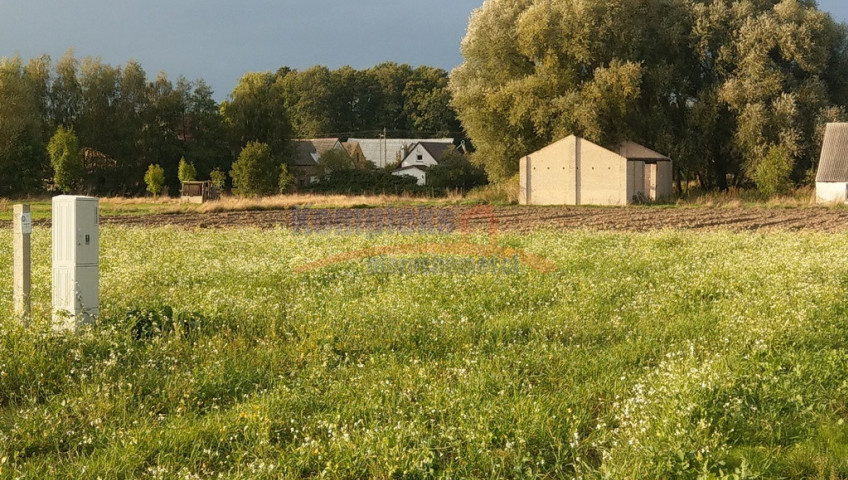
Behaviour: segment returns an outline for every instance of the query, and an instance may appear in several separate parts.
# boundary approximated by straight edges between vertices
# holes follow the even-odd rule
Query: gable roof
[[[357,150],[362,151],[359,143],[355,141],[349,141],[347,142],[342,142],[342,145],[350,156],[352,157],[356,154]]]
[[[455,148],[452,143],[449,144],[426,141],[418,142],[418,145],[425,149],[438,163],[446,152]],[[414,151],[414,145],[413,148]]]
[[[295,150],[293,165],[298,166],[312,166],[317,165],[317,161],[323,154],[332,149],[339,143],[339,138],[324,138],[322,139],[298,139],[292,140]]]
[[[383,167],[396,161],[399,155],[402,161],[405,154],[404,149],[408,148],[419,142],[427,142],[436,143],[453,144],[453,138],[423,139],[372,139],[350,138],[347,142],[358,142],[366,159],[374,164],[378,167]]]
[[[822,149],[816,179],[817,182],[848,182],[848,123],[828,123],[826,127]]]
[[[620,145],[617,153],[629,160],[646,161],[670,161],[670,158],[666,156],[634,142],[630,141],[623,141]]]

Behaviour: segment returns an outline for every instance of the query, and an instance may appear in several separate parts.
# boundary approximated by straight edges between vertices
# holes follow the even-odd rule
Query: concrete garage
[[[520,180],[519,203],[525,205],[625,205],[644,200],[654,201],[673,195],[673,183],[672,164],[670,158],[633,142],[623,142],[616,153],[586,140],[572,135],[520,159]]]
[[[845,203],[848,199],[848,123],[828,123],[826,129],[816,179],[816,203]]]

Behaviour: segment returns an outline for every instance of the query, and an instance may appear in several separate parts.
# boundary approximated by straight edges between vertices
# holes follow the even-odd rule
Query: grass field
[[[546,275],[528,269],[502,275],[369,274],[367,263],[354,262],[296,275],[292,268],[338,253],[374,245],[457,240],[454,236],[295,234],[285,229],[196,230],[101,228],[101,322],[75,335],[52,334],[48,323],[50,295],[50,231],[35,228],[35,322],[26,328],[11,320],[11,282],[0,282],[0,477],[51,478],[306,478],[847,478],[848,467],[848,234],[543,232],[501,237],[501,244],[546,256],[560,268]],[[0,231],[0,272],[11,272],[11,234]]]
[[[457,194],[441,197],[390,195],[334,195],[288,194],[254,198],[227,196],[215,201],[198,204],[183,202],[178,198],[163,197],[155,200],[150,197],[124,198],[118,197],[106,197],[98,199],[101,216],[161,214],[202,213],[233,211],[286,209],[304,205],[321,208],[343,208],[363,206],[410,205],[439,205],[476,203],[472,200],[464,200],[462,196]],[[39,198],[11,200],[0,198],[0,220],[12,220],[12,206],[17,203],[30,204],[34,219],[46,219],[51,217],[51,199],[47,197]]]

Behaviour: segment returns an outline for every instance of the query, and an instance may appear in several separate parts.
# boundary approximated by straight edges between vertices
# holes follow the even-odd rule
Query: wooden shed
[[[655,201],[673,195],[672,163],[670,158],[633,142],[623,142],[616,153],[579,137],[571,135],[521,159],[520,164],[520,180],[519,203],[533,205],[625,205],[641,201]]]
[[[214,186],[211,181],[189,181],[182,183],[181,196],[181,200],[192,203],[203,203],[212,200],[217,200],[220,196],[219,192]]]

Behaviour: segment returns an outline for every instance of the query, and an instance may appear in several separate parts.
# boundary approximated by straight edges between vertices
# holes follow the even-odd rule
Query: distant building
[[[358,142],[366,160],[371,162],[379,168],[384,168],[402,161],[406,156],[410,148],[417,143],[422,142],[440,143],[445,144],[452,145],[454,140],[451,138],[427,139],[369,139],[351,138],[347,142]]]
[[[331,150],[336,150],[347,153],[346,149],[338,138],[324,138],[320,139],[296,139],[292,141],[294,152],[294,156],[289,164],[291,168],[291,174],[295,177],[296,185],[301,186],[307,185],[317,179],[316,174],[322,155]]]
[[[824,139],[816,177],[816,203],[846,203],[848,199],[848,123],[829,123],[826,127]]]
[[[411,146],[402,160],[399,168],[392,171],[392,174],[400,176],[407,175],[415,177],[418,185],[422,186],[426,184],[426,180],[427,170],[431,167],[437,165],[445,153],[452,151],[456,149],[452,143],[435,142],[429,141],[421,141]]]
[[[359,142],[353,141],[349,141],[345,142],[342,142],[342,145],[348,154],[354,162],[357,168],[365,168],[367,160]]]
[[[520,159],[520,178],[519,203],[534,205],[624,205],[643,200],[656,200],[673,195],[672,161],[668,157],[633,142],[623,142],[615,153],[584,139],[572,135]]]

